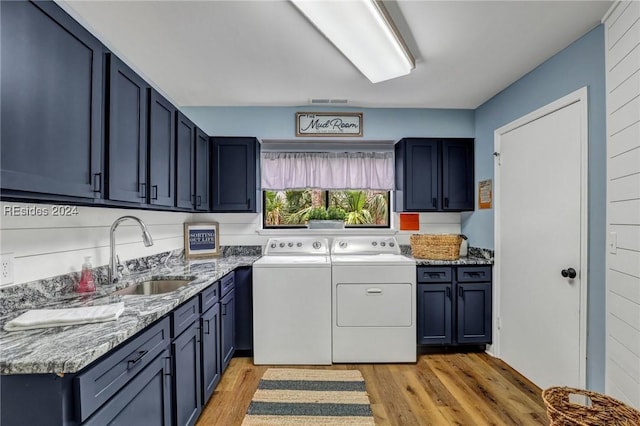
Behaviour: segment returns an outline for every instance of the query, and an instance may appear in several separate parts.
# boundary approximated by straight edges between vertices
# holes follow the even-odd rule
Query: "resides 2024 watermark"
[[[2,210],[4,216],[27,217],[45,217],[49,216],[56,217],[70,217],[79,215],[77,206],[63,205],[44,206],[32,205],[5,205]]]

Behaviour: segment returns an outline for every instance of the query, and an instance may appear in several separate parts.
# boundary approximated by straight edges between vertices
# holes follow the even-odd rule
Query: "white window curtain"
[[[394,190],[394,169],[393,152],[264,152],[261,155],[261,175],[262,189],[269,190],[308,189],[340,190],[355,189],[382,190]]]

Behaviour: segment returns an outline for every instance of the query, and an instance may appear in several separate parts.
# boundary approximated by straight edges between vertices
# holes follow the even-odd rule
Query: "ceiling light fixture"
[[[373,83],[377,83],[409,74],[415,66],[414,59],[382,3],[376,0],[325,1],[313,0],[290,0],[315,26],[322,33]]]

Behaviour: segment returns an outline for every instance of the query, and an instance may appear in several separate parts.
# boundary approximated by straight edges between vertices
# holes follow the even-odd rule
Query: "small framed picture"
[[[219,246],[218,225],[217,221],[207,223],[184,223],[185,257],[188,259],[214,257],[220,254]]]

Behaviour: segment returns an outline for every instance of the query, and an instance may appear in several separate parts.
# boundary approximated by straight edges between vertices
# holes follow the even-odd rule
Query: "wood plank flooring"
[[[547,425],[548,421],[541,395],[541,390],[501,361],[483,353],[420,354],[417,364],[341,364],[314,368],[347,369],[358,369],[363,374],[377,425],[408,426],[447,425]],[[212,398],[204,409],[196,426],[214,425],[229,426],[240,425],[261,377],[268,366],[254,366],[251,358],[233,358]]]

